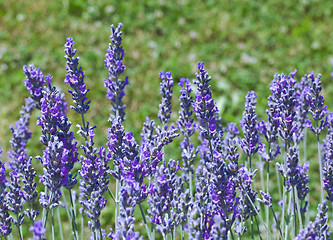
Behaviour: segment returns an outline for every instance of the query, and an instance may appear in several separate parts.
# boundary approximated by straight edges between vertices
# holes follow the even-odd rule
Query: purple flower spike
[[[309,94],[310,102],[310,107],[309,111],[311,114],[316,123],[316,127],[313,126],[310,120],[306,120],[306,126],[313,132],[317,135],[320,135],[321,132],[323,132],[327,124],[327,116],[325,119],[325,117],[328,112],[327,107],[324,103],[324,98],[321,94],[321,90],[322,90],[320,78],[321,78],[321,74],[320,74],[315,78],[313,74],[313,72],[311,72],[308,76],[311,82],[310,90]]]
[[[76,49],[73,49],[73,45],[74,43],[73,38],[70,37],[66,39],[65,50],[66,56],[65,54],[65,59],[67,60],[66,64],[66,68],[67,72],[66,77],[64,81],[65,83],[69,83],[70,87],[74,90],[68,90],[68,92],[72,94],[72,98],[75,105],[70,107],[80,114],[85,114],[89,109],[90,101],[87,101],[86,94],[90,91],[86,87],[84,80],[86,76],[82,68],[83,67],[78,68],[79,61],[79,57],[75,57]]]
[[[40,240],[47,239],[44,236],[45,232],[46,234],[46,230],[43,226],[43,222],[41,220],[34,222],[34,225],[29,228],[29,231],[33,232],[33,236],[34,235],[32,239],[30,238],[29,240],[31,239],[32,240]]]
[[[194,147],[190,142],[191,141],[191,137],[194,133],[197,127],[192,116],[193,112],[191,109],[193,101],[193,97],[190,95],[192,91],[191,85],[189,80],[185,78],[181,78],[179,84],[181,87],[181,92],[180,101],[181,111],[179,111],[179,118],[177,121],[177,126],[184,138],[180,145],[180,149],[182,150],[183,168],[182,168],[184,172],[189,173],[193,168],[193,161],[197,154]]]
[[[219,111],[213,98],[212,97],[212,91],[211,93],[209,82],[212,79],[204,69],[204,63],[198,63],[199,73],[196,73],[196,80],[193,81],[197,85],[197,89],[195,95],[195,100],[193,104],[193,109],[196,115],[200,122],[200,129],[199,127],[200,134],[203,138],[208,140],[213,138],[217,135],[217,131],[211,131],[211,129],[214,129],[216,115]]]
[[[245,108],[242,119],[240,122],[240,126],[242,127],[244,135],[243,139],[239,140],[239,143],[245,154],[249,157],[253,156],[259,149],[259,145],[261,141],[259,133],[257,118],[257,114],[255,113],[256,103],[256,97],[257,99],[256,92],[252,91],[247,93],[246,97]]]
[[[38,67],[37,69],[34,65],[30,65],[28,66],[24,65],[23,68],[24,73],[26,76],[24,83],[27,89],[35,103],[35,107],[40,110],[40,101],[43,96],[42,95],[42,91],[44,83],[46,83],[42,72]]]
[[[126,68],[123,64],[123,58],[125,54],[122,45],[121,47],[122,39],[122,33],[121,29],[123,25],[119,22],[117,29],[111,24],[111,37],[110,35],[111,42],[108,49],[105,55],[105,67],[108,67],[109,77],[104,80],[104,85],[107,89],[107,96],[111,102],[111,111],[110,120],[112,120],[119,116],[122,122],[125,118],[125,114],[124,110],[126,106],[123,102],[122,99],[125,94],[125,86],[129,84],[127,76],[124,81],[119,78]]]
[[[164,71],[160,72],[159,76],[161,80],[160,87],[160,92],[162,96],[162,101],[160,105],[159,103],[159,110],[158,117],[160,121],[163,125],[167,123],[169,120],[171,116],[171,111],[172,107],[171,103],[173,91],[172,89],[173,85],[173,77],[171,76],[171,72],[166,72],[166,74]]]
[[[8,188],[8,181],[5,172],[6,172],[5,165],[6,164],[1,161],[2,150],[0,148],[0,201],[0,236],[7,236],[12,232],[11,223],[13,219],[9,213],[9,208],[10,208],[8,199],[7,194],[8,196],[7,186]]]
[[[269,206],[267,207],[272,207],[272,198],[269,193],[266,193],[261,190],[260,189],[260,193],[263,199],[259,199],[258,197],[258,201],[264,205]]]

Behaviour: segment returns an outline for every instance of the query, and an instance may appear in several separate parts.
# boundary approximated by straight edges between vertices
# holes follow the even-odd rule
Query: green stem
[[[262,218],[255,206],[248,194],[245,190],[243,186],[241,184],[240,186],[245,193],[248,199],[252,206],[252,207],[255,211],[259,218],[261,222],[265,227],[267,231],[268,231],[270,236],[273,237],[271,232],[270,231],[268,227]]]
[[[55,209],[51,209],[51,215],[52,229],[52,239],[54,240],[55,239],[54,226],[54,217],[53,210]]]
[[[150,238],[150,233],[148,225],[146,219],[144,212],[142,208],[141,202],[140,204],[139,202],[139,206],[141,213],[144,223],[149,240]]]
[[[115,213],[115,229],[117,229],[118,223],[118,219],[119,199],[120,182],[117,178],[116,180],[116,197],[115,204],[116,202]],[[119,169],[119,166],[118,167]]]
[[[19,226],[17,225],[16,224],[19,233],[20,239],[21,240],[23,240],[23,237],[22,232]],[[20,215],[16,214],[17,219],[17,223],[19,220],[19,216]]]
[[[255,215],[255,220],[258,231],[260,239],[262,240],[262,238],[260,232],[259,225],[256,217]],[[267,233],[267,235],[268,235],[268,234]]]
[[[281,240],[285,240],[284,239],[280,225],[276,217],[274,210],[273,211],[272,205],[270,208],[272,212],[274,218],[279,230],[281,238],[283,239]]]
[[[57,208],[57,212],[58,218],[59,228],[61,240],[63,240],[64,239],[63,234],[61,220],[60,216],[60,212],[59,208]]]
[[[108,188],[107,190],[112,199],[116,202],[116,200],[114,196],[109,187]]]
[[[292,192],[293,196],[293,205],[294,221],[294,225],[295,237],[297,232],[297,227],[296,212],[296,208],[298,208],[296,204],[295,190],[295,186],[294,185],[292,189],[293,193]]]
[[[317,139],[318,153],[319,170],[320,174],[321,190],[321,202],[325,201],[324,200],[324,196],[323,183],[323,168],[322,164],[321,155],[320,146],[319,135],[317,135]],[[317,124],[318,126],[318,123]]]
[[[74,201],[73,203],[72,193],[70,189],[68,189],[70,197],[71,208],[72,212],[71,216],[72,218],[72,228],[74,239],[77,240],[79,239],[78,236],[77,228],[76,223],[76,219],[74,207]]]
[[[266,182],[266,185],[267,193],[269,193],[269,163],[268,161],[267,166]],[[266,204],[265,211],[266,209],[266,224],[269,225],[269,208]],[[266,238],[267,236],[267,240],[269,240],[269,236],[267,232]],[[270,151],[270,142],[269,144],[269,153]]]

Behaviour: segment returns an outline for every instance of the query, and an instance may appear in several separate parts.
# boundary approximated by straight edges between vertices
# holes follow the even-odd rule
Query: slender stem
[[[70,200],[72,212],[72,228],[74,239],[76,240],[78,239],[78,235],[76,223],[76,218],[75,220],[76,216],[75,215],[74,204],[72,196],[72,193],[70,189],[68,189],[70,197]]]
[[[55,209],[51,209],[51,213],[52,227],[52,239],[54,240],[55,239],[54,226],[54,216],[53,212],[54,214],[53,210]]]
[[[277,219],[274,211],[272,207],[270,207],[271,210],[273,214],[273,216],[278,227],[280,234],[280,235],[282,239],[283,240],[284,240],[284,239],[280,225]]]
[[[60,215],[60,211],[58,206],[57,211],[58,218],[59,228],[61,240],[63,240],[64,239],[63,234],[61,220]]]
[[[142,208],[141,202],[140,204],[139,202],[139,206],[141,213],[144,223],[149,240],[150,238],[150,233],[148,225],[146,219],[144,212]]]
[[[19,226],[17,225],[16,224],[19,233],[20,239],[21,240],[23,240],[22,232]],[[17,220],[18,223],[19,221],[19,216],[20,215],[16,214]]]
[[[103,238],[103,236],[101,227],[99,228],[100,240],[104,239]]]
[[[48,207],[46,210],[45,219],[44,217],[43,227],[45,228],[46,227],[47,219],[48,219],[49,207],[53,199],[53,192],[51,192],[50,195]]]
[[[181,226],[181,240],[182,240],[186,239],[184,237],[184,223],[182,223]]]
[[[255,220],[258,231],[260,239],[262,240],[262,238],[260,232],[259,225],[256,217],[255,215]],[[267,235],[268,235],[268,234],[267,233]]]
[[[107,190],[112,199],[116,202],[116,200],[114,196],[109,187],[108,188]]]
[[[72,225],[72,218],[70,212],[68,208],[67,201],[65,195],[65,193],[62,186],[61,191],[61,192],[63,199],[66,209],[66,210],[68,217],[69,220]]]
[[[230,232],[232,240],[234,240],[234,237],[232,229],[230,229]]]
[[[289,195],[288,205],[287,212],[288,216],[292,215],[291,214],[291,206],[292,204],[291,199],[292,199],[291,195],[291,191],[290,190]],[[290,222],[290,219],[288,219],[288,223],[286,220],[285,229],[285,238],[288,239],[288,234]]]
[[[253,217],[251,214],[251,236],[252,240],[254,240],[254,236],[253,223]]]
[[[319,170],[320,174],[321,190],[321,202],[325,201],[324,200],[324,196],[323,183],[323,168],[322,164],[321,155],[320,144],[319,135],[317,135],[317,139],[318,153]],[[318,126],[318,123],[317,124]]]
[[[286,201],[287,196],[286,193],[286,180],[285,176],[283,176],[284,180],[283,191],[283,197],[282,214],[282,220],[281,218],[282,224],[281,222],[282,228],[284,228],[284,221],[285,223],[284,217],[285,217]],[[288,142],[286,139],[285,144],[284,161],[284,170],[286,167],[286,161],[288,149]]]
[[[83,212],[81,215],[81,240],[85,239],[84,238],[83,235],[84,237],[84,225]]]
[[[268,231],[270,236],[273,237],[272,234],[269,229],[265,222],[259,213],[251,199],[248,194],[245,190],[243,186],[241,184],[240,186],[245,193],[248,199],[251,204],[253,209],[254,209],[256,213],[259,217],[260,220],[265,227],[267,231]]]
[[[270,162],[267,162],[267,168],[266,181],[266,185],[267,193],[269,193],[269,168]],[[265,211],[266,209],[266,223],[269,227],[269,208],[266,204]],[[267,240],[269,240],[269,236],[267,232],[266,238],[267,236]],[[269,153],[270,151],[270,142],[269,144]]]
[[[191,201],[193,198],[193,194],[192,179],[192,171],[190,168],[189,175],[189,181],[190,193]]]
[[[120,182],[117,178],[116,181],[116,197],[115,204],[116,202],[115,213],[115,229],[117,229],[118,225],[118,219],[119,199],[120,183]],[[119,166],[117,167],[119,168]],[[119,171],[119,169],[117,170]]]
[[[292,192],[293,196],[293,206],[294,222],[294,226],[295,236],[297,232],[297,228],[296,213],[296,208],[298,208],[296,204],[295,190],[295,186],[294,185],[292,189],[293,193]]]

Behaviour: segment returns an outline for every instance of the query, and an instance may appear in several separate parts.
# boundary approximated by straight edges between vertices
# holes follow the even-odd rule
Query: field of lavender
[[[333,55],[333,49],[326,43],[330,36],[331,3],[325,0],[318,7],[314,2],[300,1],[296,10],[285,11],[294,7],[292,3],[276,1],[246,3],[242,6],[224,1],[180,1],[176,4],[150,0],[141,5],[135,1],[100,3],[78,0],[47,3],[43,0],[37,0],[36,4],[0,2],[0,15],[3,22],[0,27],[0,100],[2,104],[0,126],[2,155],[0,173],[0,239],[7,239],[223,239],[331,239],[330,230],[333,226],[332,145],[333,115],[328,109],[332,100],[331,69],[330,59]],[[111,29],[111,41],[103,62],[106,46],[105,23],[124,21]],[[65,42],[65,61],[61,46]]]
[[[159,72],[161,100],[157,122],[147,117],[142,129],[140,142],[135,139],[132,132],[124,128],[126,106],[123,102],[126,87],[129,83],[128,78],[123,76],[126,68],[123,62],[125,52],[122,46],[122,23],[115,27],[111,25],[111,40],[104,61],[109,74],[104,83],[111,105],[107,140],[104,146],[94,146],[95,126],[90,125],[88,116],[91,100],[86,97],[90,90],[85,83],[85,73],[79,61],[73,38],[68,37],[65,44],[66,76],[64,80],[72,97],[72,103],[68,104],[63,93],[54,85],[50,74],[45,76],[41,70],[33,65],[23,66],[25,77],[24,84],[30,94],[20,112],[20,119],[11,128],[12,136],[7,165],[1,162],[1,212],[0,216],[1,236],[7,239],[25,239],[23,225],[29,226],[34,239],[43,239],[46,235],[53,240],[68,237],[75,239],[86,239],[86,230],[91,239],[186,239],[264,239],[331,239],[331,235],[333,190],[333,113],[329,112],[322,95],[321,74],[316,75],[312,72],[304,75],[297,81],[297,70],[287,74],[275,74],[270,86],[266,119],[258,119],[256,112],[257,96],[253,90],[246,94],[243,114],[239,124],[231,122],[223,125],[217,105],[213,98],[210,84],[211,78],[202,62],[198,63],[196,77],[192,84],[188,78],[180,78],[180,109],[176,123],[171,121],[174,80],[171,72]],[[36,157],[43,167],[43,173],[38,178],[27,149],[27,143],[33,136],[29,130],[32,111],[38,111],[37,123],[41,131],[39,139],[43,149],[41,155]],[[318,159],[310,163],[316,166],[320,176],[319,192],[310,192],[308,185],[311,180],[307,155],[307,135],[316,135],[318,150]],[[175,160],[170,158],[165,150],[177,138],[182,138],[179,147],[181,154]],[[100,219],[105,208],[114,209],[114,226],[102,226]],[[67,114],[68,105],[82,118],[75,135]],[[318,211],[315,219],[310,219],[309,207],[318,204]],[[309,194],[320,194],[319,204],[309,200]],[[70,223],[71,235],[67,236],[62,223]],[[44,190],[37,191],[37,183],[44,185]],[[66,220],[61,216],[61,212],[67,214]],[[114,189],[109,181],[116,181]],[[79,137],[82,143],[76,142]]]

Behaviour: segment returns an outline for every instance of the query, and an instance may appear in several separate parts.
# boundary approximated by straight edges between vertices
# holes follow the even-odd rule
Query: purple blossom
[[[42,92],[43,86],[46,82],[43,75],[42,71],[38,68],[36,68],[33,64],[28,66],[24,65],[23,68],[24,73],[26,77],[24,81],[25,86],[30,94],[35,103],[34,107],[35,107],[40,110],[40,101],[42,98]]]
[[[51,193],[51,197],[45,193],[41,194],[40,202],[44,205],[43,206],[48,208],[57,206],[60,195],[59,189],[63,186],[70,189],[76,184],[77,180],[70,173],[74,165],[78,158],[76,142],[73,143],[74,138],[73,133],[69,131],[71,124],[65,114],[64,105],[58,90],[54,87],[52,87],[50,82],[52,77],[50,75],[45,78],[48,80],[48,88],[45,89],[41,103],[41,114],[36,123],[42,127],[42,133],[40,140],[42,144],[46,145],[46,148],[43,152],[43,157],[37,157],[41,162],[43,166],[44,174],[41,178],[41,180]]]
[[[139,232],[134,232],[134,226],[135,220],[134,213],[135,207],[137,203],[137,198],[135,192],[135,188],[132,184],[134,182],[129,181],[121,188],[120,193],[120,198],[119,200],[120,204],[120,208],[118,220],[118,227],[115,233],[112,232],[108,235],[111,239],[118,240],[126,239],[141,240],[143,239]]]
[[[78,132],[85,137],[86,141],[85,145],[82,145],[81,148],[83,149],[84,155],[81,156],[80,160],[81,166],[81,170],[79,170],[79,173],[82,178],[80,181],[80,192],[79,201],[82,206],[81,211],[85,213],[89,217],[88,226],[92,232],[101,228],[100,221],[99,219],[102,209],[105,208],[107,200],[103,196],[108,189],[109,177],[109,173],[110,173],[108,165],[109,159],[107,158],[105,149],[102,147],[98,150],[94,147],[94,143],[93,139],[95,135],[93,131],[94,127],[87,126],[89,130],[86,134],[82,129]]]
[[[10,181],[8,186],[9,190],[7,195],[8,203],[9,203],[8,210],[15,214],[16,218],[13,218],[12,221],[14,225],[18,226],[18,227],[22,225],[24,220],[24,214],[21,213],[23,209],[23,204],[25,203],[24,198],[23,199],[24,194],[21,188],[21,182],[22,174],[17,172],[18,171],[14,170],[9,173],[10,177]]]
[[[8,193],[7,189],[8,185],[8,181],[5,173],[6,171],[5,167],[5,163],[2,162],[1,157],[2,151],[0,148],[0,236],[8,236],[12,231],[11,225],[12,219],[11,215],[9,213],[9,208],[10,208],[8,199],[7,197]]]
[[[272,198],[269,193],[266,193],[261,190],[260,189],[260,193],[262,197],[262,199],[259,199],[258,197],[258,201],[264,205],[269,206],[267,207],[272,207]]]
[[[20,118],[15,124],[15,129],[13,126],[9,126],[13,137],[10,142],[12,149],[8,151],[8,156],[10,160],[9,165],[10,169],[18,169],[19,172],[23,164],[28,160],[29,156],[28,157],[26,146],[27,142],[31,137],[31,132],[29,132],[29,122],[32,112],[34,103],[33,98],[29,97],[25,99],[25,104],[20,112]]]
[[[111,24],[111,33],[109,47],[105,56],[105,67],[108,67],[109,77],[104,80],[104,85],[107,89],[107,96],[111,102],[111,110],[112,114],[110,116],[111,120],[119,116],[123,122],[125,114],[124,110],[126,106],[123,102],[122,99],[125,94],[125,86],[129,84],[127,76],[124,81],[119,79],[119,78],[126,68],[123,64],[123,58],[125,54],[122,45],[121,47],[122,39],[122,34],[121,29],[123,25],[119,22],[117,29]]]
[[[148,212],[150,216],[151,223],[155,225],[158,232],[162,233],[164,235],[172,231],[178,224],[174,221],[178,219],[173,215],[172,207],[174,199],[174,191],[176,191],[178,187],[177,184],[177,171],[180,170],[179,163],[173,160],[170,160],[167,165],[164,161],[157,169],[155,173],[155,182],[151,182],[150,193],[148,200],[149,207]]]
[[[311,220],[308,224],[304,229],[300,230],[299,234],[294,238],[294,240],[313,239],[332,239],[329,237],[333,234],[332,233],[329,229],[329,225],[327,223],[327,214],[328,208],[326,200],[323,201],[323,202],[318,205],[318,213],[315,220],[312,222]]]
[[[212,79],[204,69],[204,63],[198,63],[198,67],[199,73],[196,73],[196,77],[197,79],[193,82],[197,85],[197,89],[195,95],[195,101],[193,104],[193,109],[196,114],[197,118],[199,119],[200,123],[199,131],[201,136],[205,139],[213,139],[216,135],[215,115],[218,111],[218,109],[215,102],[212,98],[212,91],[211,93],[209,82]]]
[[[181,86],[181,90],[180,103],[181,109],[179,112],[179,118],[177,121],[177,126],[181,133],[184,137],[184,140],[180,144],[180,149],[182,150],[183,168],[182,168],[184,172],[189,173],[191,170],[193,173],[193,168],[192,164],[197,154],[197,152],[194,147],[191,143],[191,137],[194,133],[197,127],[197,125],[194,121],[192,116],[193,112],[191,108],[193,102],[193,98],[191,95],[192,90],[191,85],[189,80],[185,78],[181,78],[179,84]]]
[[[247,93],[246,97],[245,106],[245,111],[243,112],[243,116],[241,121],[240,122],[240,126],[241,126],[243,130],[244,138],[239,140],[239,143],[244,152],[246,156],[251,157],[258,151],[259,147],[258,145],[262,142],[260,138],[257,119],[257,115],[255,111],[256,106],[255,105],[257,101],[256,100],[257,97],[255,92],[253,91],[252,91]],[[250,167],[251,169],[251,165],[250,163]]]
[[[171,116],[171,112],[172,107],[171,103],[173,91],[172,89],[173,85],[173,77],[171,76],[171,72],[166,72],[166,74],[164,71],[160,72],[159,76],[161,80],[160,87],[160,92],[162,96],[162,101],[160,105],[159,103],[159,110],[158,117],[161,123],[164,125],[168,122]]]
[[[87,101],[86,94],[90,91],[86,87],[84,80],[86,76],[84,70],[83,72],[82,67],[78,68],[79,61],[79,57],[75,57],[76,49],[73,49],[73,44],[75,43],[72,38],[70,37],[66,39],[65,50],[66,56],[65,54],[65,59],[67,60],[66,64],[66,68],[67,72],[64,82],[69,84],[72,89],[67,91],[72,94],[72,98],[75,105],[70,107],[80,114],[85,114],[89,109],[90,101]]]
[[[308,201],[305,200],[308,193],[310,192],[308,184],[309,182],[308,169],[309,171],[309,162],[305,162],[302,167],[301,163],[298,167],[298,178],[299,180],[296,186],[298,199],[301,201],[300,205],[300,209],[302,213],[305,213],[307,210]],[[304,202],[304,207],[303,205]]]
[[[272,93],[268,98],[269,102],[269,109],[276,109],[275,111],[276,115],[272,114],[274,118],[278,117],[279,121],[278,131],[280,135],[284,141],[292,141],[294,133],[297,132],[297,127],[298,123],[296,120],[296,113],[295,108],[297,100],[296,89],[296,81],[294,78],[296,70],[287,76],[283,74],[275,74],[272,82],[270,86],[270,89]]]
[[[311,82],[310,90],[309,94],[310,102],[310,107],[309,111],[311,114],[317,125],[314,127],[309,119],[305,123],[308,128],[317,135],[321,135],[320,134],[324,129],[327,123],[327,116],[325,119],[325,117],[328,112],[327,107],[324,103],[324,98],[321,94],[321,90],[322,90],[320,78],[321,78],[321,74],[320,74],[315,78],[313,74],[313,72],[311,72],[308,76]]]
[[[31,239],[32,240],[42,240],[47,239],[44,236],[45,232],[46,234],[46,230],[43,226],[43,222],[40,220],[33,223],[35,224],[29,228],[29,231],[33,232],[33,237],[32,239],[30,238],[29,240]]]

